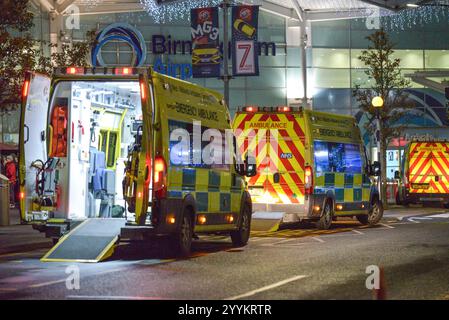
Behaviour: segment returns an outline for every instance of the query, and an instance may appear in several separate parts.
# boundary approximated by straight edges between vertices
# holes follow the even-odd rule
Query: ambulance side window
[[[197,168],[229,168],[229,164],[225,162],[225,135],[223,131],[216,129],[212,129],[202,126],[199,128],[195,128],[195,130],[200,130],[201,135],[198,137],[194,137],[194,128],[192,123],[183,122],[174,120],[169,120],[169,139],[170,165],[187,166]]]

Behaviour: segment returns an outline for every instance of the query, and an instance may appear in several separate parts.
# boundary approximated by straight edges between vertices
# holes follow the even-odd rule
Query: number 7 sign
[[[234,67],[234,75],[255,75],[256,71],[255,60],[255,41],[251,40],[244,41],[240,40],[241,41],[235,41],[234,49],[235,51],[235,59],[233,69]]]

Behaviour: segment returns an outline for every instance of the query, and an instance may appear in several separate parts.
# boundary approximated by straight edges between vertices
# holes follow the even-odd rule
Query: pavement
[[[19,210],[17,209],[10,209],[10,226],[0,226],[0,254],[25,251],[43,248],[50,248],[52,245],[52,240],[45,238],[45,235],[33,229],[31,225],[20,225]]]

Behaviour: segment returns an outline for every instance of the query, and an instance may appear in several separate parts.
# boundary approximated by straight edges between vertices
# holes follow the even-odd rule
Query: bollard
[[[8,178],[0,174],[0,226],[7,226],[10,224],[9,215],[10,209],[9,182]]]
[[[376,300],[387,300],[387,290],[384,275],[384,268],[382,267],[380,267],[380,274],[379,285],[379,289],[374,289],[373,294],[373,298]]]

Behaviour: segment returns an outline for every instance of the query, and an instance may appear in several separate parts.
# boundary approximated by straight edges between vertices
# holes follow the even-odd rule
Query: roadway
[[[47,249],[42,249],[0,255],[0,299],[373,299],[373,291],[366,288],[367,267],[373,265],[383,268],[385,291],[388,299],[449,299],[449,214],[441,210],[414,217],[399,219],[385,219],[381,225],[371,228],[364,227],[353,221],[336,221],[330,231],[320,231],[306,227],[269,233],[254,233],[248,246],[241,248],[232,248],[228,238],[220,236],[208,236],[194,242],[194,250],[190,259],[178,260],[168,258],[161,246],[129,244],[120,245],[113,256],[108,261],[96,264],[60,263],[43,263],[39,261]],[[80,273],[79,289],[67,290],[66,280],[76,268]]]

